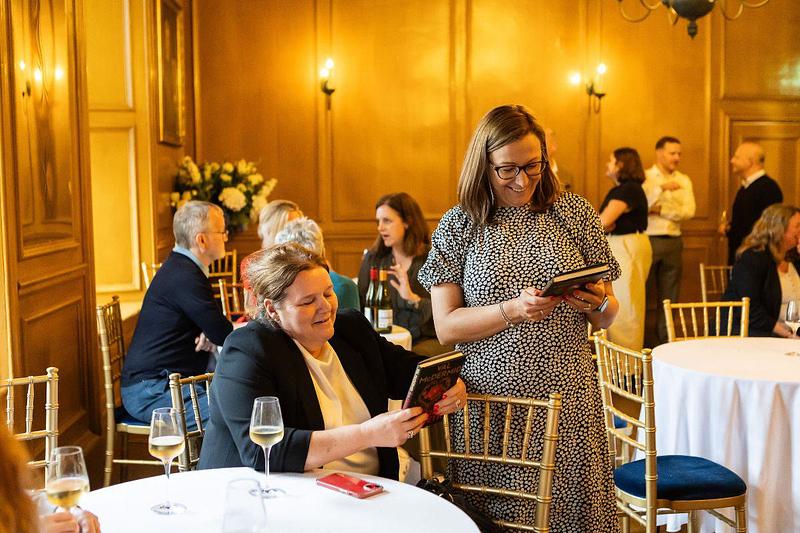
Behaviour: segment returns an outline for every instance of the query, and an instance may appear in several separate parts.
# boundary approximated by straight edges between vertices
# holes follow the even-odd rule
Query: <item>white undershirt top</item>
[[[348,425],[360,423],[372,418],[363,400],[346,373],[335,351],[327,341],[323,347],[319,358],[315,358],[298,341],[294,340],[304,359],[312,379],[324,421],[326,430]],[[349,471],[373,475],[377,475],[379,471],[378,453],[376,447],[370,447],[343,458],[330,462],[323,466],[324,469]]]
[[[782,324],[785,323],[787,305],[790,300],[800,300],[800,276],[792,263],[789,261],[787,273],[783,273],[778,269],[782,298],[779,319]]]

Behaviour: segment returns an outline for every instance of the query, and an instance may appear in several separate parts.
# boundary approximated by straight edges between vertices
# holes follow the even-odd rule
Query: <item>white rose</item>
[[[261,188],[256,195],[266,198],[270,194],[277,184],[277,179],[273,178],[265,182]]]
[[[258,220],[261,210],[266,206],[267,202],[266,197],[257,195],[252,198],[251,220],[254,222]]]
[[[227,174],[228,173],[224,173],[220,175],[220,179],[222,182],[229,183],[233,180],[232,179],[231,175]]]
[[[218,163],[214,162],[213,161],[210,165],[210,166],[212,173],[217,171],[220,169],[220,165]]]
[[[227,187],[223,189],[218,197],[219,201],[227,208],[234,212],[238,212],[246,206],[247,200],[245,196],[241,191],[234,187]]]
[[[233,165],[229,162],[225,162],[222,166],[222,169],[224,173],[228,174],[232,173],[234,169]]]
[[[244,192],[248,191],[246,186],[244,183],[238,183],[236,187],[239,191]]]
[[[249,176],[248,175],[248,180],[251,186],[256,187],[264,181],[263,176],[260,174],[256,173]]]

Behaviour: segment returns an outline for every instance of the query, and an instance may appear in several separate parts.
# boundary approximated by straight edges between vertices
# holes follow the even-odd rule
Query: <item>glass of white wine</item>
[[[787,304],[785,316],[785,324],[790,327],[793,335],[797,336],[797,331],[800,326],[800,300],[790,300]],[[800,356],[800,354],[796,351],[785,352],[787,356]]]
[[[173,515],[182,513],[187,509],[183,504],[171,502],[169,496],[169,479],[172,461],[184,451],[185,443],[183,427],[179,420],[177,409],[166,407],[154,409],[152,413],[149,440],[149,453],[163,462],[166,476],[166,500],[162,503],[158,504],[151,508],[154,513],[165,515]]]
[[[278,398],[270,396],[256,398],[254,401],[249,432],[251,440],[263,448],[265,460],[265,483],[261,491],[262,498],[272,498],[286,493],[282,489],[269,487],[269,457],[271,447],[282,440],[284,435],[283,422]]]
[[[82,450],[79,446],[56,447],[51,453],[46,479],[46,495],[49,502],[54,505],[70,512],[76,507],[83,493],[89,491],[89,480]]]

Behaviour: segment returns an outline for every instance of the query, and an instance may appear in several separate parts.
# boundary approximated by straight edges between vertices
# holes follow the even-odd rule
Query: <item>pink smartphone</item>
[[[378,484],[340,473],[334,473],[317,479],[316,481],[318,485],[361,499],[374,495],[383,491],[383,486]]]

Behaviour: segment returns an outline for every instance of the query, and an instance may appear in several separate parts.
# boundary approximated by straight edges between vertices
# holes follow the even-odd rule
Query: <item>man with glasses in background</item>
[[[232,325],[223,314],[208,279],[210,263],[224,257],[227,234],[223,212],[219,207],[208,202],[192,201],[180,207],[174,215],[173,228],[176,244],[169,256],[155,275],[145,296],[122,373],[121,390],[124,407],[132,417],[144,423],[149,423],[153,408],[172,406],[168,380],[169,373],[177,372],[184,376],[206,373],[212,355],[232,330]],[[184,389],[184,401],[187,406],[187,424],[191,429],[195,427],[194,417],[189,398],[189,389]],[[208,405],[206,401],[199,401],[203,423],[208,419]],[[198,395],[205,396],[205,390],[198,387]]]

